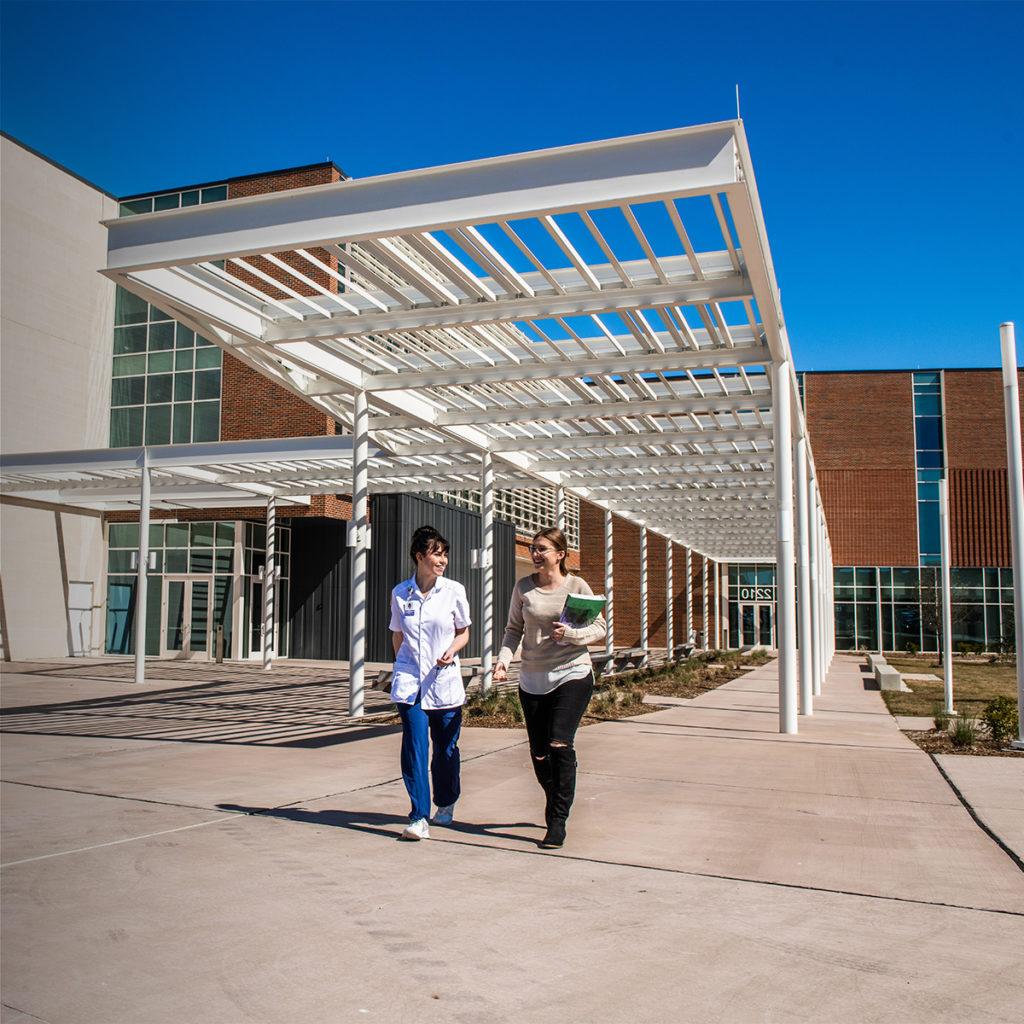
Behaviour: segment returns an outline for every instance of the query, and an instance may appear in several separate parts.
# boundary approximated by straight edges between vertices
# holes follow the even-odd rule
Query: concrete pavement
[[[395,842],[408,807],[397,769],[398,732],[389,727],[344,725],[321,682],[262,690],[259,677],[233,688],[230,665],[216,687],[134,703],[130,685],[114,681],[95,704],[86,681],[62,684],[48,674],[45,697],[22,675],[6,673],[3,766],[4,1023],[35,1019],[53,1024],[199,1022],[474,1021],[1017,1021],[1024,998],[1024,873],[974,821],[927,756],[903,736],[853,659],[839,659],[799,737],[778,736],[774,662],[693,701],[581,731],[579,794],[564,851],[538,851],[540,803],[520,731],[466,729],[462,738],[464,792],[457,825],[418,845]],[[1024,761],[987,758],[1003,766],[998,799],[988,799],[989,826],[1013,834],[1024,813],[1009,797]],[[982,803],[989,792],[981,776],[973,782]]]

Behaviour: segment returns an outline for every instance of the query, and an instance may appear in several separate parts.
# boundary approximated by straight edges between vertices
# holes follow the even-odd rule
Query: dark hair
[[[559,527],[548,527],[535,532],[531,543],[535,543],[540,538],[550,541],[555,548],[560,554],[559,564],[562,575],[566,576],[570,574],[566,565],[568,545],[564,532]]]
[[[430,526],[422,526],[413,533],[410,550],[410,557],[415,564],[417,555],[426,555],[438,551],[445,554],[449,553],[450,547],[449,542],[434,528]]]

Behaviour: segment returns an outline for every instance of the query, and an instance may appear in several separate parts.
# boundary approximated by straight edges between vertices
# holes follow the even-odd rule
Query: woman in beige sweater
[[[594,688],[594,674],[587,646],[605,637],[606,625],[602,615],[590,627],[574,628],[558,623],[567,594],[593,594],[584,579],[566,573],[567,541],[561,529],[549,528],[536,533],[529,548],[536,572],[516,582],[507,624],[494,675],[495,682],[507,681],[507,668],[522,641],[519,694],[524,713],[534,771],[546,795],[545,820],[547,829],[541,848],[560,848],[565,840],[567,820],[575,792],[577,761],[573,740]]]

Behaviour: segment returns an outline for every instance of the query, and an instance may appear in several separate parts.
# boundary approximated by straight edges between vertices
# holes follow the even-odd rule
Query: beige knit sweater
[[[532,575],[519,580],[514,588],[507,624],[497,662],[507,668],[522,641],[521,671],[532,675],[543,673],[558,677],[575,676],[573,669],[589,670],[591,663],[587,645],[598,641],[605,636],[607,629],[603,615],[587,628],[565,628],[565,643],[556,643],[551,637],[552,630],[558,622],[567,594],[593,595],[592,589],[580,576],[568,575],[558,589],[549,592],[540,590]]]

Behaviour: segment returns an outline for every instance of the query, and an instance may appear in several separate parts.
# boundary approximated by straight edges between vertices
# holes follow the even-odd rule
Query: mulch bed
[[[946,754],[976,756],[1024,757],[1024,752],[1012,750],[996,745],[988,738],[982,737],[969,747],[959,747],[955,746],[949,733],[932,731],[918,731],[904,730],[904,734],[923,750],[931,754]]]

